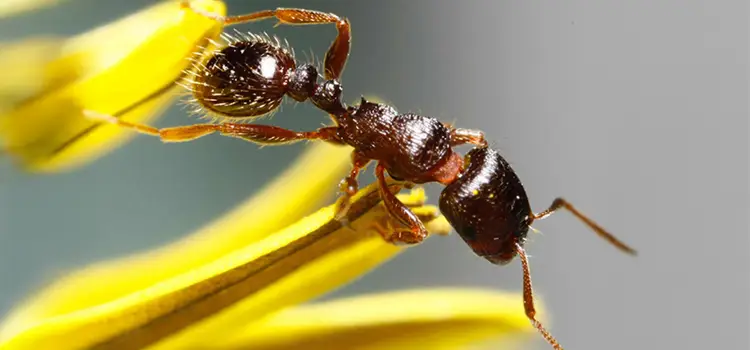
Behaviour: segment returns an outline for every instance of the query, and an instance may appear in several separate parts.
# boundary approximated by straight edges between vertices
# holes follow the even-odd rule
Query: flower
[[[397,291],[308,304],[311,300],[355,280],[409,247],[387,244],[379,234],[380,228],[395,225],[381,204],[374,184],[359,191],[347,215],[348,226],[334,219],[335,205],[330,205],[309,214],[350,168],[350,148],[319,143],[311,145],[293,166],[253,197],[200,230],[166,246],[127,257],[99,262],[67,275],[21,302],[0,325],[0,349],[129,349],[229,349],[348,348],[389,349],[397,347],[452,349],[499,337],[507,347],[514,340],[536,335],[525,316],[520,294],[470,288],[438,288]],[[190,52],[221,29],[216,23],[187,14],[173,1],[151,7],[119,21],[68,40],[36,40],[16,43],[0,57],[24,66],[15,73],[27,78],[0,85],[0,93],[7,97],[0,102],[0,132],[8,150],[30,170],[57,171],[85,164],[123,141],[130,132],[108,125],[89,131],[93,124],[82,116],[83,109],[95,110],[140,122],[153,117],[171,100],[171,94],[153,96],[174,81]],[[431,234],[447,234],[451,228],[435,206],[427,205],[424,191],[418,188],[398,197],[421,218]],[[198,0],[193,3],[222,14],[225,8],[221,1]],[[147,80],[134,73],[153,68]],[[401,190],[402,185],[394,181],[391,190]],[[101,42],[105,37],[116,46]]]
[[[50,6],[54,5],[59,2],[61,2],[64,0],[6,0],[0,3],[0,18],[19,14],[43,7]]]
[[[71,38],[36,38],[5,44],[0,51],[0,73],[4,78],[0,85],[0,137],[3,143],[2,148],[16,159],[29,171],[54,172],[70,169],[86,164],[126,141],[134,134],[120,128],[94,122],[83,117],[82,111],[87,108],[115,116],[133,122],[147,122],[157,116],[173,101],[177,88],[174,83],[192,63],[188,60],[195,51],[210,49],[212,40],[218,38],[223,26],[217,22],[180,7],[176,2],[167,1],[152,6],[119,20]],[[224,2],[209,0],[193,0],[193,6],[202,10],[223,14],[225,10]]]
[[[256,196],[200,231],[167,246],[122,259],[99,263],[64,277],[22,304],[8,317],[0,330],[0,349],[71,349],[96,348],[138,349],[150,344],[154,349],[233,348],[250,345],[255,349],[276,349],[297,344],[327,344],[328,348],[349,348],[364,341],[374,348],[390,348],[395,344],[422,344],[427,343],[459,345],[512,333],[534,334],[526,319],[519,295],[468,289],[444,289],[404,291],[294,307],[357,278],[407,248],[385,243],[373,225],[389,219],[373,185],[366,187],[355,198],[348,215],[351,227],[345,227],[334,219],[335,205],[328,206],[289,225],[290,218],[299,217],[320,194],[329,189],[348,167],[348,148],[316,143],[291,168]],[[450,228],[435,206],[425,205],[424,191],[416,189],[400,197],[426,224],[431,233],[446,234]],[[398,330],[408,330],[408,338]]]

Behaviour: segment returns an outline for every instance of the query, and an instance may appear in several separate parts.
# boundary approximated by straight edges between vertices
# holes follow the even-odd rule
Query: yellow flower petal
[[[249,323],[237,317],[234,327],[223,329],[209,338],[197,339],[192,348],[269,350],[278,349],[456,349],[502,337],[514,336],[535,337],[537,333],[526,318],[520,294],[510,294],[477,289],[432,288],[419,290],[409,290],[353,297],[286,309],[257,322]]]
[[[38,9],[44,7],[52,6],[58,4],[64,0],[3,0],[0,4],[0,18],[16,15],[25,12]]]
[[[71,83],[80,77],[80,70],[78,66],[78,56],[72,55],[62,59],[53,60],[49,58],[61,56],[64,45],[63,41],[53,38],[39,38],[11,43],[0,43],[0,69],[3,69],[3,78],[0,82],[0,115],[7,113],[20,104],[36,95],[54,90]]]
[[[77,349],[98,344],[103,348],[136,349],[167,337],[160,345],[167,346],[184,343],[199,335],[225,326],[224,321],[237,312],[258,317],[281,308],[315,297],[356,277],[397,253],[401,248],[388,244],[371,228],[373,223],[389,217],[378,204],[380,198],[372,185],[362,191],[356,198],[349,215],[354,230],[340,227],[339,223],[333,220],[334,206],[327,207],[278,232],[184,273],[173,276],[128,294],[79,309],[58,312],[69,308],[63,306],[51,313],[43,308],[31,306],[32,313],[19,312],[9,320],[0,336],[0,345],[5,349]],[[427,222],[430,229],[446,233],[449,227],[444,219],[434,220],[438,216],[436,207],[421,207],[424,197],[423,191],[413,191],[411,196],[400,196],[405,203],[418,206],[414,210]],[[115,273],[104,279],[86,282],[84,286],[89,287],[96,283],[98,289],[106,289],[120,277]],[[74,304],[86,298],[90,289],[77,289],[80,295]],[[139,273],[151,274],[150,267],[145,267]],[[173,334],[189,326],[193,326],[184,332]],[[56,308],[47,299],[47,307]],[[60,304],[66,304],[67,300],[55,300]],[[206,320],[220,311],[225,312]]]
[[[404,247],[385,243],[381,236],[369,227],[374,221],[382,221],[389,218],[383,207],[379,206],[357,222],[353,222],[354,231],[347,229],[338,230],[297,253],[305,264],[295,264],[291,261],[278,271],[285,270],[283,278],[276,280],[255,293],[252,297],[242,301],[230,309],[167,339],[149,349],[155,350],[170,349],[184,349],[203,342],[226,329],[235,327],[240,319],[246,322],[285,307],[307,301],[341,286],[359,277],[402,251]],[[425,222],[429,231],[434,234],[447,234],[451,229],[448,223],[439,213],[436,206],[421,206],[424,201],[424,191],[414,190],[408,195],[398,197],[407,205]],[[331,218],[335,209],[331,206],[327,208],[328,213],[320,212],[322,218]],[[309,226],[304,219],[295,225]],[[281,232],[295,231],[295,226]],[[375,185],[369,187],[364,191],[373,191]],[[375,199],[377,194],[362,202]],[[271,271],[268,276],[274,276],[277,272]],[[363,209],[353,208],[356,212]]]
[[[135,255],[99,263],[66,276],[33,297],[28,304],[16,310],[9,319],[14,321],[8,323],[27,323],[24,318],[38,319],[57,315],[96,305],[135,292],[176,275],[185,273],[242,247],[262,239],[306,215],[334,194],[334,186],[351,166],[349,155],[351,148],[315,143],[293,163],[293,165],[258,193],[225,215],[192,234],[169,245]],[[107,288],[100,288],[101,280],[107,280]]]
[[[146,122],[167,106],[174,96],[175,83],[189,66],[188,58],[201,47],[208,46],[209,39],[217,38],[223,28],[220,24],[188,10],[181,9],[177,1],[168,1],[153,6],[117,21],[65,41],[60,44],[58,55],[47,57],[24,57],[24,51],[6,51],[6,59],[19,61],[20,66],[0,66],[0,76],[11,74],[9,70],[30,71],[27,81],[40,76],[33,70],[51,71],[48,75],[53,77],[74,75],[76,79],[55,89],[41,89],[0,116],[0,131],[6,151],[18,158],[27,169],[35,171],[57,171],[80,165],[102,154],[135,134],[116,126],[96,123],[83,117],[82,111],[86,109],[116,116],[133,122]],[[193,0],[194,7],[220,14],[226,13],[223,1]],[[41,86],[55,85],[44,82]],[[8,94],[0,90],[0,95]]]

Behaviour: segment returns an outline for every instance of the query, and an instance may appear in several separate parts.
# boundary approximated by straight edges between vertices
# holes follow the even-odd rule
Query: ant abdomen
[[[273,111],[281,104],[291,78],[294,74],[296,66],[293,54],[283,46],[269,38],[250,34],[239,40],[235,40],[200,63],[195,72],[190,88],[197,102],[210,112],[232,118],[258,117]]]
[[[496,151],[487,147],[480,147],[472,150],[465,157],[465,169],[459,178],[445,187],[441,194],[439,206],[441,211],[456,231],[475,253],[495,264],[508,264],[516,255],[515,242],[523,244],[532,219],[532,213],[526,193],[518,177],[504,158]]]

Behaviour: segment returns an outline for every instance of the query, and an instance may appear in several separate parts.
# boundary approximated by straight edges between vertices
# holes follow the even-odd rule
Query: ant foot
[[[387,242],[396,245],[411,245],[421,243],[426,237],[426,235],[422,235],[411,231],[400,229],[395,229],[391,220],[393,220],[388,216],[378,218],[373,221],[370,228],[378,232],[383,239]]]
[[[399,231],[392,233],[389,237],[385,238],[388,242],[393,244],[400,245],[412,245],[421,243],[426,237],[426,235],[422,235],[411,231]]]

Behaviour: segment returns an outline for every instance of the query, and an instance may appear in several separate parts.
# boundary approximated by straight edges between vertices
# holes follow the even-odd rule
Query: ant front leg
[[[342,221],[347,213],[351,206],[351,198],[358,192],[359,188],[358,180],[357,179],[362,169],[366,167],[370,160],[362,155],[357,151],[353,151],[351,155],[353,168],[348,176],[341,181],[339,186],[342,194],[337,203],[337,208],[335,216],[336,220]]]
[[[199,124],[158,129],[150,126],[123,121],[115,117],[90,111],[84,111],[85,116],[92,119],[118,125],[122,127],[128,128],[143,134],[159,137],[164,143],[183,142],[189,141],[217,132],[223,135],[244,139],[262,145],[273,145],[286,144],[304,140],[321,140],[336,144],[342,144],[337,134],[337,127],[327,127],[321,128],[316,131],[304,132],[298,132],[274,126],[264,125],[228,123],[214,124]]]
[[[382,163],[378,163],[376,170],[376,175],[379,187],[379,192],[387,212],[393,218],[394,218],[411,229],[408,231],[400,231],[392,232],[387,237],[386,232],[381,232],[385,240],[391,243],[395,243],[414,244],[422,242],[427,236],[428,232],[421,220],[388,189],[388,185],[385,176],[385,168]]]
[[[450,138],[451,146],[457,146],[465,144],[471,144],[480,147],[487,147],[488,143],[485,138],[483,132],[478,130],[458,128],[451,128],[450,133]]]
[[[281,23],[293,25],[318,24],[335,24],[338,32],[337,36],[329,48],[326,54],[324,63],[325,67],[325,76],[327,80],[335,79],[339,79],[343,71],[347,61],[351,45],[351,28],[350,23],[346,18],[342,18],[334,14],[311,10],[291,8],[279,8],[275,10],[265,10],[243,15],[225,17],[203,11],[192,7],[189,0],[183,0],[180,5],[184,8],[188,8],[195,12],[204,16],[221,22],[227,25],[244,23],[276,17]]]

